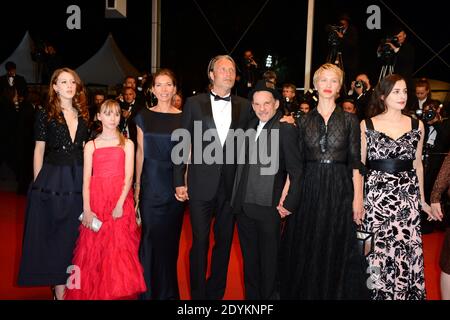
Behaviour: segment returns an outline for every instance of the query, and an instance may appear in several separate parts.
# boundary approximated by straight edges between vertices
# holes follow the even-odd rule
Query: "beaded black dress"
[[[368,299],[368,291],[366,287],[366,264],[363,254],[359,251],[356,236],[356,225],[353,221],[352,205],[353,197],[352,169],[362,169],[360,158],[360,129],[357,117],[344,111],[337,105],[326,124],[316,108],[299,120],[299,141],[303,167],[300,185],[300,205],[298,211],[288,216],[283,234],[281,253],[281,299]]]
[[[73,251],[78,235],[78,228],[80,224],[77,217],[81,214],[83,206],[82,193],[83,171],[83,150],[84,144],[88,138],[88,126],[81,116],[78,117],[78,124],[74,141],[70,137],[69,130],[65,122],[61,123],[54,119],[49,121],[46,111],[40,110],[37,114],[35,124],[35,141],[45,141],[46,147],[43,165],[36,179],[29,188],[25,219],[22,255],[18,280],[18,285],[29,286],[58,285],[65,284],[68,276],[67,269],[71,264]]]

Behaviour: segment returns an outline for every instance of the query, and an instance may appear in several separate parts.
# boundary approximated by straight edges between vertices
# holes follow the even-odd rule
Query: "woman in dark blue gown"
[[[79,223],[78,218],[83,209],[82,192],[83,170],[83,147],[88,138],[88,114],[83,86],[79,77],[73,70],[66,68],[55,70],[50,83],[49,98],[45,110],[38,110],[35,125],[34,180],[28,193],[28,199],[25,220],[22,255],[18,280],[18,284],[22,286],[55,286],[55,297],[59,299],[63,297],[66,281],[68,277],[68,268],[71,264],[73,251],[78,234]]]
[[[179,294],[177,272],[177,262],[184,208],[184,204],[175,199],[173,184],[173,165],[171,159],[171,153],[175,142],[171,142],[171,135],[173,131],[181,127],[181,111],[173,106],[172,99],[176,92],[176,80],[173,72],[167,69],[161,69],[153,77],[152,91],[159,101],[153,108],[145,108],[138,113],[134,120],[137,126],[136,178],[135,193],[135,199],[140,199],[140,209],[142,221],[142,230],[140,250],[140,257],[144,270],[144,275],[148,291],[141,296],[142,299],[162,300],[179,299]]]

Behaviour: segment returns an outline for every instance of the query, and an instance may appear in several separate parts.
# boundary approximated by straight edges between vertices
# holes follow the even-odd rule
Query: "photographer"
[[[144,106],[146,102],[146,99],[143,91],[143,87],[147,79],[142,76],[139,76],[137,80],[134,76],[129,75],[125,77],[122,87],[122,92],[115,98],[120,101],[118,102],[122,105],[124,101],[123,90],[126,88],[130,87],[134,90],[135,94],[134,98],[138,104]]]
[[[133,141],[135,146],[137,146],[137,132],[136,125],[133,120],[139,111],[144,108],[144,105],[136,99],[136,93],[133,87],[124,87],[122,92],[123,100],[124,101],[120,101],[120,105],[122,114],[119,125],[119,129],[125,137],[129,138]]]
[[[343,69],[345,73],[345,84],[348,88],[348,80],[354,78],[358,69],[359,60],[358,41],[358,32],[355,26],[351,22],[349,15],[343,13],[338,19],[339,23],[336,27],[332,25],[327,27],[329,31],[328,42],[331,51],[341,52],[342,56],[342,62],[343,66],[338,66]],[[327,61],[334,64],[335,64],[335,61]],[[330,60],[336,60],[335,57]]]
[[[348,97],[352,99],[355,103],[356,108],[357,112],[356,112],[358,117],[360,121],[365,118],[369,102],[373,92],[373,89],[367,74],[361,73],[356,76],[355,80],[351,84],[351,88],[348,93]]]
[[[441,112],[442,106],[438,100],[429,100],[423,107],[423,111],[419,118],[423,120],[425,127],[425,140],[423,153],[424,163],[424,188],[426,201],[429,201],[433,185],[446,154],[450,151],[450,119],[441,117]],[[426,222],[426,219],[422,219],[422,223],[423,233],[427,233],[433,231],[433,224]]]
[[[414,68],[415,52],[414,48],[407,40],[407,34],[402,28],[398,28],[393,31],[393,36],[387,38],[379,45],[377,52],[378,57],[383,59],[385,65],[393,65],[393,72],[402,76],[406,79],[409,88]]]
[[[425,78],[420,78],[415,84],[415,96],[412,97],[411,102],[409,108],[411,112],[411,116],[416,118],[421,115],[423,111],[423,107],[430,102],[431,98],[431,89],[429,81]]]
[[[299,105],[296,99],[296,88],[295,84],[287,83],[283,85],[282,89],[282,93],[283,99],[281,105],[281,111],[282,109],[284,115],[291,115],[296,113],[299,109]]]
[[[2,75],[0,78],[0,94],[2,94],[8,90],[13,90],[14,88],[17,92],[21,97],[26,97],[28,93],[27,83],[24,77],[16,73],[17,65],[12,61],[8,61],[5,65],[6,74]]]
[[[239,75],[236,77],[238,93],[240,96],[247,97],[249,91],[255,86],[256,82],[260,79],[261,75],[261,71],[259,66],[255,59],[251,50],[245,50],[242,61],[239,67]]]

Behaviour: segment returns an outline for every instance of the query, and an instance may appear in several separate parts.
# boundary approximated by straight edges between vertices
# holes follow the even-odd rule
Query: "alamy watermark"
[[[75,5],[71,5],[67,7],[66,13],[71,15],[67,18],[66,25],[69,30],[71,30],[75,29],[80,30],[81,28],[81,10],[79,6]]]
[[[366,13],[371,15],[366,19],[366,25],[369,30],[373,30],[375,29],[380,30],[381,28],[381,10],[379,6],[375,5],[371,5],[367,8]]]
[[[373,290],[380,289],[381,287],[381,268],[378,266],[369,266],[366,271],[369,275],[369,277],[366,282],[367,287],[369,290]]]
[[[225,143],[227,151],[224,158],[224,152],[218,134],[217,129],[208,129],[203,132],[202,121],[194,121],[193,134],[192,138],[190,131],[186,129],[177,129],[172,132],[171,140],[178,142],[172,150],[171,157],[172,162],[177,165],[184,164],[205,164],[209,165],[216,164],[258,164],[262,166],[260,171],[261,175],[273,175],[277,173],[279,168],[279,129],[271,129],[269,134],[267,130],[263,129],[256,140],[257,131],[254,129],[249,129],[245,131],[241,129],[229,129]]]
[[[70,265],[67,269],[66,273],[70,275],[67,280],[66,283],[66,287],[69,289],[80,289],[81,287],[81,270],[79,266],[75,265]]]

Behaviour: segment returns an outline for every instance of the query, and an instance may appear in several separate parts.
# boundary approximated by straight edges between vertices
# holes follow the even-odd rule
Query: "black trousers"
[[[192,229],[192,246],[190,252],[190,276],[191,298],[195,300],[206,300],[204,299],[218,300],[222,299],[224,295],[226,287],[229,260],[234,228],[234,217],[231,211],[229,200],[226,199],[223,185],[221,184],[215,198],[209,201],[193,200],[189,200],[190,212],[190,217]],[[207,264],[207,257],[209,246],[209,236],[213,216],[215,219],[213,231],[214,233],[214,246],[212,250],[210,277],[206,280]]]
[[[258,212],[255,211],[257,206],[250,208],[244,205],[241,214],[237,214],[238,235],[243,256],[244,268],[245,296],[247,300],[270,300],[279,299],[279,293],[277,287],[277,276],[278,256],[280,240],[280,226],[281,220],[276,209],[270,208],[266,208]],[[258,215],[264,215],[264,218],[258,217]]]

